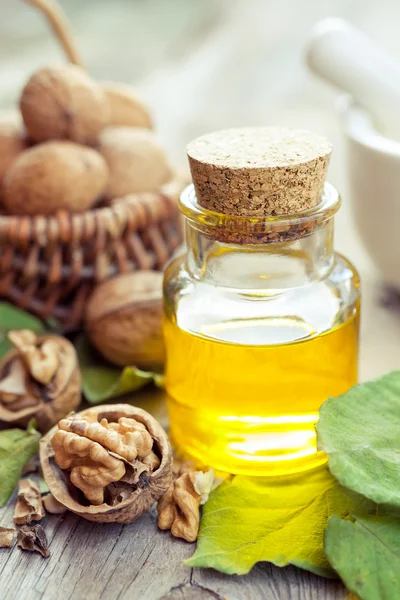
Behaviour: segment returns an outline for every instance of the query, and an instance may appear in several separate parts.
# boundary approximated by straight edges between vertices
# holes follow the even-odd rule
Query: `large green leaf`
[[[400,596],[400,520],[392,517],[358,517],[355,522],[345,521],[333,516],[329,521],[325,541],[325,551],[330,562],[348,588],[363,600],[399,600]]]
[[[15,429],[0,431],[0,506],[4,506],[17,484],[21,474],[21,470],[28,460],[37,453],[39,444],[40,436],[33,425],[29,425],[27,430]]]
[[[155,374],[139,370],[135,367],[128,367],[122,368],[114,367],[104,361],[94,349],[90,345],[83,336],[80,336],[75,343],[82,375],[82,386],[84,394],[89,403],[96,404],[137,390],[156,379]]]
[[[229,574],[246,574],[258,561],[268,561],[280,566],[292,564],[324,576],[334,576],[323,551],[323,538],[328,519],[333,514],[344,517],[353,511],[369,514],[376,512],[376,505],[355,493],[344,490],[335,480],[325,467],[316,470],[288,477],[272,478],[254,478],[238,476],[224,482],[213,492],[204,507],[197,547],[194,555],[185,563],[193,567],[210,567]]]
[[[29,329],[38,333],[44,330],[44,323],[32,315],[7,303],[2,302],[0,305],[0,358],[13,347],[7,338],[7,335],[10,330],[17,329]]]
[[[328,453],[330,471],[342,485],[364,495],[378,503],[388,503],[400,507],[400,370],[389,374],[378,380],[356,386],[341,396],[328,399],[321,407],[319,421],[317,425],[318,447]]]

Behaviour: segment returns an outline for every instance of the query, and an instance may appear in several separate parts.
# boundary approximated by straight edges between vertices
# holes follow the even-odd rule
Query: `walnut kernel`
[[[212,469],[206,473],[184,470],[171,485],[167,492],[158,502],[158,527],[162,530],[171,530],[172,536],[182,538],[189,542],[193,542],[197,539],[198,535],[200,520],[200,506],[206,502],[209,494],[213,487],[214,479],[214,473]]]
[[[172,467],[171,451],[166,433],[153,417],[141,409],[122,404],[97,407],[82,411],[63,420],[42,439],[40,446],[41,463],[44,476],[51,493],[57,501],[73,512],[89,520],[104,522],[131,522],[146,510],[162,495],[166,492],[170,484]]]

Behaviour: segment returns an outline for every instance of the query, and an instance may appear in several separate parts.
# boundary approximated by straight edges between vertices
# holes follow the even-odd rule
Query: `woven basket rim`
[[[20,246],[35,240],[42,246],[49,242],[76,240],[87,239],[102,232],[113,238],[118,237],[125,226],[129,223],[135,229],[142,229],[152,223],[161,222],[170,218],[171,214],[178,212],[177,198],[185,185],[182,179],[177,178],[168,182],[157,191],[137,194],[130,194],[117,199],[110,206],[98,206],[79,213],[74,213],[64,210],[60,210],[50,215],[0,215],[0,245],[5,241]]]
[[[8,224],[15,221],[44,219],[47,221],[58,221],[58,215],[67,215],[77,220],[85,218],[88,214],[92,214],[96,216],[104,214],[117,207],[126,206],[128,200],[132,203],[139,202],[144,198],[157,198],[161,196],[169,199],[174,185],[175,189],[182,189],[185,184],[181,178],[177,177],[172,179],[155,191],[130,194],[114,199],[111,205],[99,206],[94,206],[82,212],[71,212],[65,209],[59,210],[52,214],[47,215],[39,213],[34,215],[24,215],[0,214],[0,224]]]

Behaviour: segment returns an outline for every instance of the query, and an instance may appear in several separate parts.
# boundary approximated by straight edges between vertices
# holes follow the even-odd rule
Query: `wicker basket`
[[[54,317],[60,324],[63,330],[72,330],[80,326],[86,301],[94,285],[114,275],[139,269],[162,269],[165,263],[182,241],[182,232],[177,202],[183,183],[178,181],[164,186],[160,192],[130,196],[115,202],[110,206],[91,210],[84,213],[72,214],[62,211],[53,216],[0,216],[0,297],[43,318]]]

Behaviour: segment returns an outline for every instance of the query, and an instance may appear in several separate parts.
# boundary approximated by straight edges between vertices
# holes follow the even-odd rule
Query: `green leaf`
[[[0,432],[0,506],[4,506],[9,498],[18,482],[23,467],[29,459],[37,453],[41,435],[36,431],[31,423],[26,431],[19,429],[11,429]]]
[[[150,382],[154,381],[155,374],[148,372],[142,371],[134,367],[128,367],[122,368],[114,367],[104,361],[85,339],[83,336],[80,336],[75,343],[80,365],[82,376],[82,386],[84,394],[89,403],[96,404],[122,395],[139,389]]]
[[[398,600],[400,596],[400,520],[392,517],[357,517],[356,522],[344,521],[336,517],[331,517],[328,524],[325,541],[325,550],[330,563],[340,576],[347,587],[363,600]]]
[[[29,329],[38,333],[44,331],[44,324],[38,319],[29,313],[26,312],[7,303],[0,303],[0,357],[4,356],[12,347],[12,344],[8,341],[7,337],[8,331],[15,329]]]
[[[389,374],[378,380],[356,386],[346,393],[336,398],[330,398],[321,407],[319,420],[317,427],[319,449],[324,450],[328,455],[330,471],[342,485],[364,495],[378,503],[387,503],[400,507],[400,370]]]
[[[210,567],[229,574],[246,574],[258,561],[268,561],[280,566],[292,564],[323,576],[334,576],[323,551],[323,536],[330,514],[345,516],[356,510],[363,514],[377,512],[375,504],[358,495],[343,489],[325,467],[313,471],[287,477],[265,478],[237,476],[222,483],[211,495],[204,507],[196,553],[185,563],[192,567]]]

